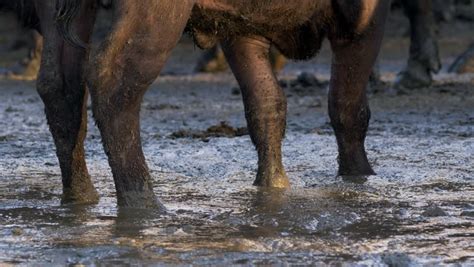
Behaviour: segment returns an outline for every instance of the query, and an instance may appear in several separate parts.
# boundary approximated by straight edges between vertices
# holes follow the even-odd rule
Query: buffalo
[[[26,45],[29,51],[27,56],[16,67],[9,70],[6,73],[10,75],[16,76],[18,75],[25,78],[35,78],[39,68],[41,58],[42,44],[42,38],[38,32],[39,28],[39,23],[35,8],[33,4],[32,0],[20,0],[16,1],[6,0],[0,0],[0,11],[14,14],[22,27],[28,29],[27,33],[28,37],[26,41]],[[21,45],[22,42],[16,42],[9,48],[14,49]]]
[[[278,0],[255,1],[209,0],[115,1],[115,15],[113,29],[88,61],[88,45],[98,5],[96,0],[75,1],[71,0],[51,1],[37,0],[36,4],[41,23],[41,29],[45,39],[42,65],[38,80],[38,90],[45,103],[48,121],[55,140],[62,171],[65,200],[84,201],[96,200],[96,195],[85,165],[83,149],[85,130],[85,114],[86,84],[91,93],[94,117],[101,132],[103,144],[113,173],[119,206],[144,207],[158,207],[158,203],[152,189],[150,176],[141,146],[139,120],[140,103],[150,84],[155,80],[169,55],[184,31],[190,32],[199,47],[210,48],[220,43],[241,88],[250,135],[258,153],[258,167],[255,185],[269,187],[285,188],[290,185],[282,163],[281,146],[286,124],[286,99],[273,73],[268,56],[272,43],[289,59],[309,59],[317,53],[325,36],[329,39],[334,53],[329,98],[329,112],[339,148],[339,175],[370,175],[374,173],[367,159],[364,143],[370,115],[365,89],[382,40],[384,26],[390,5],[389,0],[363,0],[359,1],[325,0],[320,1],[304,0],[293,2]]]
[[[90,49],[90,40],[100,2],[96,0],[35,0],[34,3],[39,21],[39,30],[45,39],[40,71],[37,81],[37,89],[45,105],[45,112],[55,143],[61,169],[63,188],[63,203],[94,203],[99,200],[86,166],[83,143],[86,133],[86,100],[88,87],[92,100],[92,111],[102,137],[103,144],[114,178],[118,205],[124,207],[157,208],[161,206],[153,191],[149,172],[141,146],[139,115],[142,99],[147,89],[159,74],[172,50],[184,32],[191,34],[199,47],[210,48],[219,43],[241,88],[250,135],[258,154],[258,165],[255,186],[288,188],[289,182],[282,163],[281,146],[286,124],[286,98],[275,77],[269,61],[270,46],[274,45],[289,59],[308,59],[316,55],[324,38],[329,38],[334,54],[329,96],[329,114],[336,136],[339,155],[339,175],[348,176],[370,175],[375,174],[368,161],[364,145],[370,114],[365,89],[382,41],[385,23],[390,7],[390,0],[319,0],[284,1],[280,0],[243,1],[239,0],[170,0],[114,1],[113,27],[97,49]]]

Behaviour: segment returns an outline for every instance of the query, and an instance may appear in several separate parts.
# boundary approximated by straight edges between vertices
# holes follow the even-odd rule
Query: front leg
[[[258,168],[257,177],[254,184],[260,186],[283,188],[289,187],[289,182],[282,163],[281,146],[282,140],[284,136],[286,124],[286,98],[275,77],[269,59],[270,43],[265,39],[259,37],[253,38],[248,38],[241,37],[237,39],[224,42],[223,45],[224,52],[241,88],[245,107],[245,113],[251,138],[257,149],[258,155]]]
[[[372,16],[363,20],[368,22],[365,27],[359,28],[357,34],[347,33],[347,29],[339,26],[336,31],[330,34],[331,47],[334,53],[333,58],[329,97],[329,113],[338,144],[339,156],[339,175],[348,176],[370,175],[375,174],[368,161],[364,145],[370,117],[370,112],[366,92],[366,87],[380,48],[384,30],[385,19],[389,9],[389,1],[372,1],[376,4]]]
[[[143,96],[150,85],[157,77],[171,51],[175,46],[180,38],[191,12],[193,1],[181,0],[142,0],[138,1],[118,0],[114,2],[116,13],[114,29],[103,44],[97,54],[92,59],[88,76],[93,105],[93,113],[101,133],[103,143],[113,175],[117,194],[118,205],[122,207],[153,208],[160,207],[153,192],[151,179],[141,145],[139,115]]]

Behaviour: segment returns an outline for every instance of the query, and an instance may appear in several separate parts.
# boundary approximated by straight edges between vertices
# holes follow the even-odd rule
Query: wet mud
[[[141,120],[143,147],[154,181],[154,190],[169,211],[165,214],[117,208],[112,178],[100,140],[100,135],[90,115],[86,146],[87,162],[95,185],[101,197],[100,203],[93,206],[60,206],[61,179],[52,139],[44,116],[43,105],[31,81],[0,80],[0,265],[95,265],[196,264],[201,265],[306,264],[398,266],[448,264],[469,266],[474,264],[474,78],[473,74],[451,75],[444,71],[436,75],[433,87],[391,95],[389,88],[397,71],[403,67],[403,55],[407,50],[407,40],[389,36],[385,43],[380,64],[383,82],[370,96],[372,119],[366,143],[369,159],[378,175],[369,177],[337,177],[337,148],[326,110],[330,55],[326,46],[318,60],[288,64],[279,77],[288,98],[288,131],[283,145],[284,163],[293,188],[285,191],[260,190],[251,185],[255,177],[257,158],[249,137],[244,135],[245,121],[241,97],[235,90],[236,82],[229,72],[220,75],[192,74],[193,64],[200,54],[192,44],[186,42],[180,45],[162,76],[151,86],[142,106]],[[448,37],[442,40],[443,62],[449,62],[473,40]],[[315,81],[309,77],[298,78],[304,70],[316,74]]]
[[[290,191],[263,191],[251,186],[255,175],[256,156],[248,136],[237,136],[236,129],[246,127],[240,95],[231,94],[235,83],[230,75],[216,76],[199,75],[194,76],[165,76],[156,82],[145,98],[142,114],[142,137],[156,192],[168,209],[167,215],[151,214],[141,211],[117,210],[112,179],[95,124],[90,120],[86,151],[90,170],[102,199],[96,207],[60,206],[60,173],[39,97],[35,93],[32,82],[1,81],[0,126],[0,200],[0,261],[4,263],[65,264],[193,263],[204,264],[270,264],[274,263],[379,264],[459,263],[468,265],[473,263],[474,219],[474,97],[472,82],[453,82],[440,79],[435,86],[403,95],[371,94],[373,117],[367,141],[369,157],[379,175],[355,180],[336,178],[336,145],[326,112],[326,89],[319,87],[303,90],[286,87],[289,104],[288,132],[284,145],[284,162],[293,186]],[[172,138],[176,132],[189,133],[194,133]]]
[[[210,137],[229,137],[227,138],[243,136],[249,134],[247,127],[242,127],[236,128],[229,125],[227,121],[222,121],[218,125],[210,126],[207,130],[203,131],[185,130],[180,130],[171,134],[170,137],[173,138],[189,138],[200,139],[203,141],[208,142]]]

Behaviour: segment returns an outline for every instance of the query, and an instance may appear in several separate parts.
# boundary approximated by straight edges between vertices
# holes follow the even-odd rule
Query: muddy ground
[[[192,67],[200,51],[187,41],[181,43],[163,73],[146,95],[142,111],[142,136],[145,153],[154,179],[155,191],[169,211],[166,215],[149,214],[116,208],[112,177],[100,143],[100,136],[91,118],[86,147],[89,170],[102,199],[97,206],[60,206],[61,185],[60,172],[40,100],[31,81],[0,80],[0,265],[190,264],[313,264],[400,266],[438,263],[468,266],[474,264],[474,76],[439,73],[434,86],[398,95],[384,93],[404,63],[408,41],[403,35],[406,28],[394,26],[385,42],[380,64],[386,86],[370,96],[373,116],[366,144],[370,160],[378,174],[365,181],[345,181],[336,176],[336,146],[326,110],[326,96],[330,57],[326,46],[317,60],[289,64],[280,76],[283,84],[290,84],[301,71],[315,72],[322,84],[308,87],[286,86],[289,105],[288,130],[284,145],[284,162],[293,186],[289,191],[263,191],[251,186],[256,171],[256,154],[246,133],[242,102],[235,89],[236,84],[230,73],[218,75],[192,74]],[[457,23],[443,28],[442,54],[445,67],[474,39],[473,24]],[[403,18],[394,17],[391,24],[403,23]],[[11,64],[15,57],[3,63]]]

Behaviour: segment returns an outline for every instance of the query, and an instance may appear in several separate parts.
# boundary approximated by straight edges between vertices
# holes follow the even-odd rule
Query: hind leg
[[[239,37],[241,38],[223,43],[223,48],[230,65],[238,81],[241,88],[245,107],[245,113],[252,141],[256,146],[258,154],[258,168],[257,177],[254,184],[260,186],[284,188],[289,187],[289,182],[282,163],[281,144],[284,137],[286,122],[286,98],[275,77],[269,59],[270,43],[264,39]]]
[[[43,46],[43,40],[41,36],[37,31],[33,30],[32,29],[30,33],[32,41],[32,45],[29,49],[29,53],[26,59],[23,60],[24,69],[23,73],[20,75],[27,77],[31,77],[36,78],[38,73],[41,61],[41,57]]]
[[[45,105],[45,110],[49,126],[56,145],[56,151],[61,168],[63,188],[62,203],[98,203],[98,195],[91,181],[85,162],[83,144],[87,129],[86,102],[87,96],[84,78],[84,66],[87,59],[87,51],[71,47],[58,35],[55,24],[54,13],[56,0],[37,0],[35,4],[41,21],[41,30],[44,37],[44,47],[40,73],[37,82],[37,89]],[[94,1],[83,1],[81,14],[74,25],[84,40],[88,40],[93,27],[94,17],[86,13],[94,7]]]
[[[474,42],[466,51],[459,56],[449,68],[449,72],[460,73],[474,73]]]
[[[100,130],[104,147],[113,174],[117,195],[118,205],[124,207],[152,208],[159,207],[152,188],[152,182],[142,149],[140,135],[139,111],[143,96],[150,85],[157,77],[166,60],[180,38],[189,17],[193,5],[193,1],[159,0],[142,0],[138,2],[134,1],[123,0],[113,2],[116,9],[114,30],[110,34],[90,63],[89,83],[93,104],[94,117]]]
[[[412,89],[431,85],[432,81],[432,73],[436,73],[441,69],[441,65],[436,38],[436,24],[434,18],[433,9],[431,0],[404,0],[402,1],[406,14],[410,21],[411,41],[409,57],[407,65],[404,70],[399,73],[394,88],[407,88]]]
[[[217,45],[212,48],[203,52],[203,53],[196,66],[195,69],[196,72],[211,73],[215,73],[222,72],[228,69],[228,66],[224,55],[222,50],[220,46]]]
[[[333,58],[329,97],[329,113],[337,140],[339,153],[339,175],[370,175],[374,173],[368,161],[364,145],[369,122],[370,114],[366,93],[367,84],[380,47],[383,35],[385,18],[388,12],[388,1],[378,1],[377,7],[374,12],[374,16],[366,28],[356,36],[348,37],[343,28],[338,28],[337,32],[330,34],[330,42],[334,53]]]

